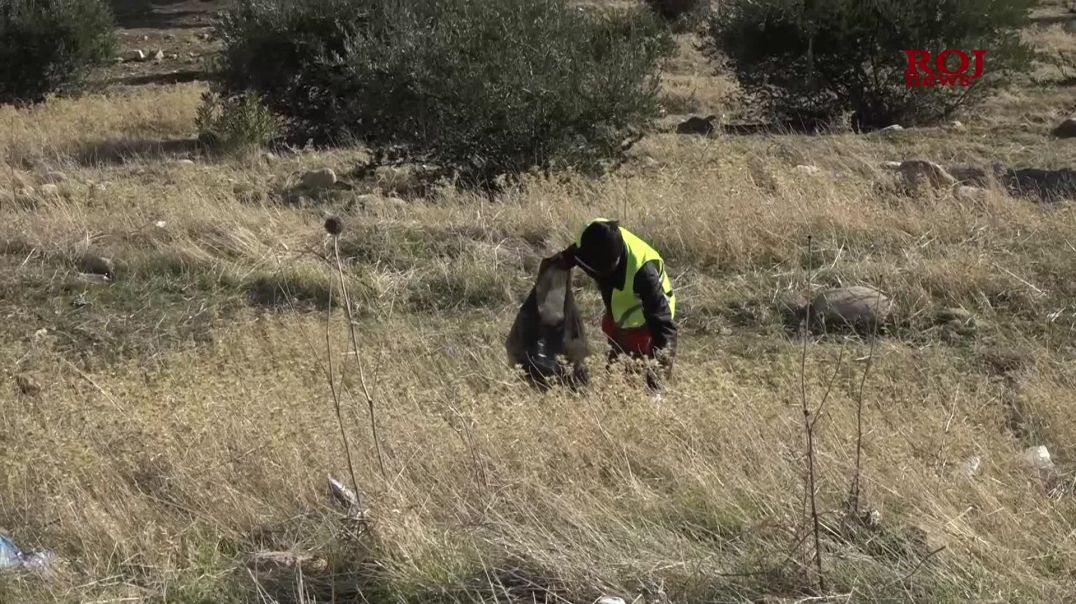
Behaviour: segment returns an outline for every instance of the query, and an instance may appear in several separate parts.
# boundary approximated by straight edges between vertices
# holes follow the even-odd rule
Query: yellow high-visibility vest
[[[632,329],[641,327],[646,324],[641,300],[636,294],[634,287],[634,279],[640,269],[648,262],[654,261],[662,281],[662,288],[667,298],[671,316],[675,317],[676,300],[672,290],[671,282],[665,270],[664,262],[660,254],[647,243],[623,227],[618,227],[625,244],[626,252],[625,282],[618,288],[614,287],[611,298],[611,310],[614,322],[622,329]],[[587,226],[600,222],[610,222],[609,219],[600,218],[592,221]],[[581,246],[583,228],[577,241],[577,246]]]

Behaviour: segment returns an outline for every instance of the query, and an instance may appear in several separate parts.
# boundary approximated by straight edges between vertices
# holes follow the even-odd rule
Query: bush
[[[286,118],[289,131],[297,142],[344,143],[360,140],[378,149],[400,148],[412,158],[458,169],[463,179],[488,184],[496,175],[564,164],[593,169],[601,159],[616,155],[624,139],[658,113],[657,59],[671,49],[671,40],[652,16],[642,10],[620,15],[582,13],[562,0],[308,0],[243,0],[223,16],[216,30],[225,44],[219,67],[219,84],[226,93],[250,90],[260,94],[269,107]]]
[[[74,90],[84,83],[92,68],[105,64],[115,56],[116,43],[111,12],[103,0],[1,0],[0,5],[0,103],[30,103],[43,101],[49,93]]]
[[[255,94],[245,93],[226,98],[208,91],[203,96],[196,118],[196,123],[201,141],[212,147],[225,152],[242,152],[266,146],[281,134],[280,120],[263,105]]]
[[[851,112],[854,127],[865,130],[892,124],[917,125],[937,122],[967,103],[976,102],[1014,73],[1026,70],[1032,53],[1019,39],[1019,30],[1027,21],[1031,0],[815,0],[805,9],[802,0],[729,0],[711,20],[708,39],[710,49],[725,55],[747,93],[768,103],[779,118],[805,121],[833,120],[842,113]],[[969,87],[909,88],[905,82],[906,49],[925,49],[935,54],[949,48],[966,50],[988,49],[983,77]]]

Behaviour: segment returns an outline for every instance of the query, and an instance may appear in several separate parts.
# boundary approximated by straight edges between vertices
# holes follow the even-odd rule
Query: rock
[[[1047,447],[1041,446],[1033,446],[1026,449],[1023,454],[1023,458],[1026,463],[1034,469],[1043,470],[1053,469],[1054,465]]]
[[[141,62],[146,60],[146,53],[140,49],[137,49],[126,52],[123,56],[123,60],[129,62]]]
[[[891,299],[876,289],[865,286],[853,286],[833,289],[819,293],[811,303],[809,320],[814,325],[822,324],[830,328],[850,327],[854,329],[873,329],[882,325],[892,314],[894,305]]]
[[[60,192],[59,186],[55,184],[50,183],[44,184],[39,188],[40,192],[44,195],[53,196],[59,196]]]
[[[381,166],[374,170],[374,175],[378,186],[383,193],[404,195],[420,193],[423,187],[423,177],[419,166],[409,165],[399,166]]]
[[[16,383],[21,393],[26,396],[35,397],[41,392],[41,387],[37,380],[33,376],[26,374],[20,374],[16,376]]]
[[[323,168],[323,169],[306,172],[301,178],[301,186],[307,189],[318,190],[332,188],[337,182],[337,174],[330,168]]]
[[[626,604],[626,602],[623,598],[614,596],[601,596],[594,604]]]
[[[810,165],[798,165],[793,168],[796,172],[804,174],[812,175],[820,173],[821,169],[816,166]]]
[[[969,478],[976,476],[981,468],[982,461],[979,456],[971,456],[962,463],[960,467],[961,473]]]
[[[881,168],[886,170],[899,171],[901,167],[901,162],[893,161],[885,161],[880,164]]]
[[[903,131],[904,127],[898,124],[894,124],[880,129],[879,131],[884,133],[889,132],[894,132]]]
[[[966,127],[961,121],[957,120],[952,120],[947,126],[948,129],[952,131],[957,131],[959,132],[966,131]]]
[[[959,185],[954,191],[955,198],[965,201],[974,202],[981,202],[985,200],[988,193],[986,189],[974,186]]]
[[[1076,116],[1066,119],[1052,131],[1052,136],[1059,138],[1076,138]]]
[[[78,261],[78,267],[80,272],[105,276],[113,280],[115,276],[115,264],[112,259],[94,254],[86,254]]]
[[[154,61],[158,63],[162,62],[165,58],[165,54],[163,50],[158,49],[153,53],[152,57]]]
[[[950,187],[956,184],[956,179],[948,173],[938,164],[927,160],[903,160],[899,169],[903,182],[908,189],[915,190],[923,186],[935,189]]]
[[[718,118],[714,115],[710,115],[705,117],[692,116],[677,125],[676,130],[678,134],[707,136],[713,133],[715,129],[714,121]]]
[[[194,166],[197,164],[193,160],[184,158],[185,159],[179,159],[174,162],[176,166],[180,166],[187,167]]]
[[[1065,200],[1076,200],[1076,170],[1067,168],[1054,170],[1028,168],[1007,171],[1003,179],[1011,194],[1016,195],[1032,194],[1045,202],[1055,202]]]

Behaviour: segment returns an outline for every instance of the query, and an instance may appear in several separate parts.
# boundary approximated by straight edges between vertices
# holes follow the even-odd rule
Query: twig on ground
[[[882,590],[883,592],[890,587],[897,584],[906,581],[916,574],[929,560],[947,548],[948,547],[943,545],[935,549],[924,556],[911,571],[899,579],[891,582],[885,585]]]

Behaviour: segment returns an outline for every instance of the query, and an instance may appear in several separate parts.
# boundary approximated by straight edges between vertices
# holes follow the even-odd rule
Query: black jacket
[[[654,349],[672,353],[675,349],[677,329],[673,316],[663,289],[661,275],[654,262],[647,262],[636,274],[634,280],[634,290],[640,299],[646,324],[651,336]],[[626,265],[622,259],[616,270],[606,280],[590,273],[584,266],[578,265],[581,270],[595,279],[602,297],[606,313],[611,315],[611,301],[613,290],[623,285],[626,277]],[[574,265],[574,245],[561,254]]]

